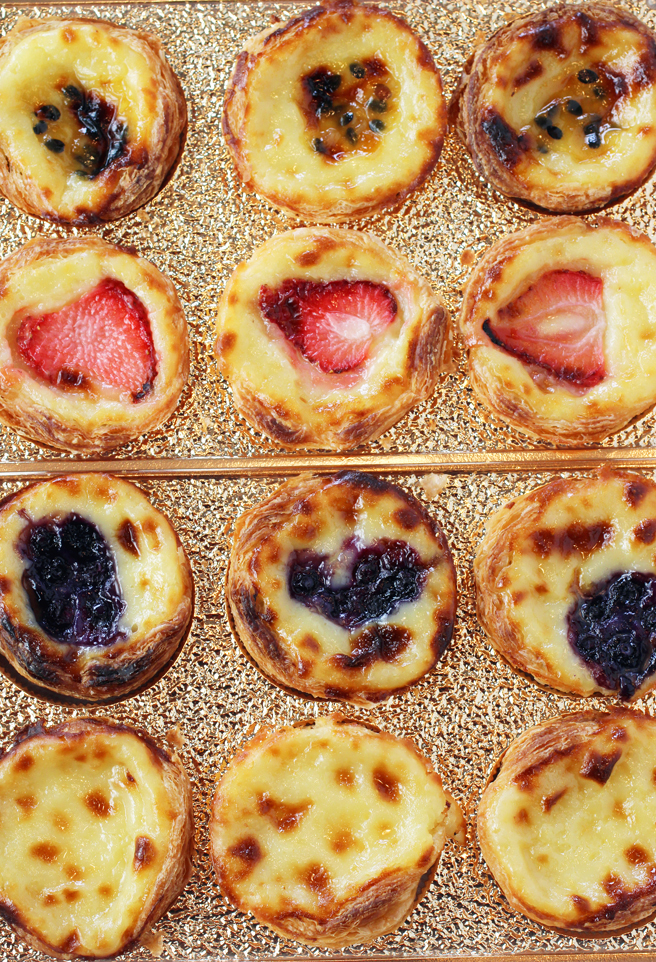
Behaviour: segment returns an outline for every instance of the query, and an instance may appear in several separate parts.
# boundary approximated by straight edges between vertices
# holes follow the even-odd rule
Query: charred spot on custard
[[[567,558],[576,553],[586,557],[613,541],[613,524],[606,522],[598,522],[587,526],[580,522],[574,522],[563,529],[541,529],[532,533],[531,538],[534,552],[542,558],[546,558],[553,553],[558,553]]]
[[[646,519],[638,524],[633,531],[635,539],[641,543],[648,545],[653,543],[656,538],[656,519]]]
[[[523,135],[518,136],[498,112],[489,107],[481,121],[481,127],[488,139],[491,147],[500,162],[511,171],[516,167],[529,148],[529,143]]]

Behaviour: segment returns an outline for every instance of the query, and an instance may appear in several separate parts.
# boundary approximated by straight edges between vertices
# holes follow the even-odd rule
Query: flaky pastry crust
[[[41,722],[20,733],[0,757],[0,807],[4,815],[0,829],[4,853],[0,884],[0,913],[31,947],[60,959],[115,957],[131,945],[166,912],[188,882],[192,869],[194,830],[191,784],[178,757],[145,733],[108,719],[86,718],[67,721],[47,730]]]
[[[336,228],[301,228],[274,236],[235,270],[219,302],[215,350],[221,371],[229,381],[237,409],[248,422],[286,448],[314,448],[346,450],[377,438],[416,405],[432,394],[450,348],[449,318],[441,299],[404,258],[370,234]],[[397,302],[396,320],[377,338],[363,364],[342,374],[324,373],[287,340],[278,327],[265,318],[259,306],[259,294],[263,284],[274,289],[290,278],[323,282],[366,280],[387,287]]]
[[[306,475],[287,481],[275,493],[237,520],[226,585],[226,597],[232,628],[237,640],[258,669],[275,684],[312,697],[336,699],[364,705],[378,702],[405,690],[436,665],[452,637],[456,607],[456,574],[445,535],[420,502],[402,489],[378,477],[357,472],[346,471],[328,478]],[[337,624],[290,595],[290,566],[299,552],[314,552],[338,569],[354,545],[364,550],[384,539],[403,543],[415,551],[426,577],[416,599],[404,601],[391,611],[351,628]]]
[[[571,216],[540,221],[525,229],[502,238],[488,250],[475,267],[465,288],[460,327],[468,350],[469,374],[475,393],[492,411],[522,431],[566,447],[605,439],[650,411],[656,402],[656,306],[651,295],[653,273],[656,268],[656,250],[648,237],[625,223],[601,217],[588,222]],[[487,320],[493,323],[499,311],[530,287],[546,271],[582,271],[602,280],[603,292],[605,374],[601,382],[583,391],[574,391],[569,384],[514,356],[492,341],[482,327]]]
[[[160,42],[154,35],[94,19],[56,19],[32,20],[22,17],[0,43],[0,192],[19,208],[32,215],[60,223],[82,225],[110,221],[124,216],[153,198],[173,172],[184,143],[187,124],[186,102],[179,80],[163,56]],[[75,137],[75,127],[89,131],[87,111],[74,121],[67,90],[100,91],[107,105],[105,116],[114,115],[106,167],[80,169],[75,148],[69,157],[69,144],[56,137],[50,138],[62,145],[55,153],[32,129],[41,115],[36,113],[44,104],[55,106],[67,124],[66,133]]]
[[[173,284],[154,265],[134,252],[90,235],[82,237],[35,239],[0,262],[0,420],[39,444],[91,454],[111,449],[160,426],[174,411],[188,376],[189,362],[187,323]],[[27,314],[41,315],[57,311],[74,302],[108,278],[120,281],[137,296],[146,310],[157,371],[146,395],[136,400],[131,394],[84,382],[81,386],[49,383],[28,367],[18,354],[16,343],[16,324]]]
[[[464,842],[465,823],[458,805],[442,787],[441,779],[408,739],[400,739],[365,723],[334,715],[275,730],[265,728],[241,749],[224,772],[215,792],[210,825],[210,853],[222,892],[242,911],[247,911],[278,934],[309,945],[336,948],[369,941],[397,928],[420,900],[433,877],[447,836]],[[391,826],[384,845],[378,844],[385,825]]]
[[[185,550],[167,518],[131,483],[109,475],[87,474],[52,479],[23,488],[0,503],[0,650],[20,677],[46,691],[91,701],[126,696],[158,677],[176,654],[188,630],[193,613],[194,589],[192,572]],[[23,580],[27,566],[22,541],[32,523],[48,520],[64,520],[73,514],[95,525],[110,548],[125,606],[118,625],[118,636],[108,644],[83,645],[55,640],[38,622]]]
[[[515,668],[549,687],[586,697],[598,693],[618,697],[618,689],[605,684],[596,666],[587,662],[569,641],[569,622],[577,602],[618,574],[632,571],[656,576],[654,545],[656,538],[656,482],[637,473],[604,471],[592,478],[558,478],[513,500],[488,518],[484,537],[477,550],[474,563],[478,619],[496,650]],[[632,690],[623,693],[625,700],[639,699],[656,685],[656,673],[645,668],[632,676]]]
[[[527,14],[502,27],[476,51],[465,71],[459,103],[458,130],[469,150],[478,173],[495,188],[508,195],[556,212],[575,212],[598,208],[633,191],[648,178],[656,165],[656,40],[647,26],[627,11],[611,5],[593,3],[579,6],[565,4]],[[555,101],[560,101],[559,112],[548,113]],[[592,94],[595,79],[603,96]],[[581,71],[587,71],[582,84],[578,80]]]
[[[649,921],[656,909],[655,853],[652,825],[656,812],[656,792],[652,775],[656,761],[656,719],[633,710],[616,708],[609,712],[588,711],[552,718],[532,728],[515,740],[494,766],[478,810],[478,837],[485,860],[513,909],[543,925],[577,937],[612,936]]]
[[[282,25],[276,24],[249,40],[237,58],[227,89],[223,117],[224,136],[242,183],[285,211],[316,221],[337,221],[371,214],[391,205],[397,205],[426,180],[439,160],[446,128],[446,110],[439,72],[428,49],[401,18],[380,7],[348,0],[334,0],[308,10]],[[351,79],[347,65],[382,59],[394,83],[391,106],[380,115],[385,127],[375,150],[353,150],[333,161],[314,147],[316,121],[313,115],[305,116],[301,103],[303,78],[316,70],[344,71],[343,89]]]

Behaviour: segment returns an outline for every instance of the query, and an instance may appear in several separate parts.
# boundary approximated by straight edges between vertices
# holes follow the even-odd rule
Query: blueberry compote
[[[574,650],[583,659],[599,686],[616,691],[625,699],[631,698],[644,680],[656,670],[656,575],[632,572],[613,575],[610,579],[594,586],[591,592],[578,600],[568,614],[568,639]]]
[[[344,543],[338,563],[331,563],[326,555],[320,555],[308,550],[293,551],[288,564],[288,580],[289,594],[293,599],[322,614],[325,618],[350,631],[393,614],[403,602],[418,599],[424,584],[427,570],[412,547],[402,540],[381,539],[364,548],[358,547],[351,541]]]
[[[22,535],[19,549],[27,564],[22,578],[36,621],[45,633],[58,642],[87,646],[108,645],[119,637],[118,622],[126,607],[119,585],[113,555],[104,537],[95,525],[74,513],[62,519],[48,519],[29,524]]]

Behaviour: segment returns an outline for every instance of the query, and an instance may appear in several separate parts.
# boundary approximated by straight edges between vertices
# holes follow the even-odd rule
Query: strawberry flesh
[[[92,382],[130,393],[135,401],[141,400],[151,391],[156,373],[155,355],[147,312],[141,301],[122,282],[112,279],[104,279],[92,290],[55,313],[38,316],[27,316],[21,321],[16,338],[17,350],[23,361],[39,376],[59,387],[85,388]]]
[[[323,372],[336,374],[352,370],[365,362],[374,338],[393,322],[397,313],[397,302],[387,287],[371,282],[342,280],[324,283],[294,279],[289,279],[276,290],[262,285],[259,295],[260,310],[269,321],[276,324],[288,340],[296,346],[307,360],[316,364]]]
[[[601,382],[606,375],[603,342],[605,319],[602,300],[603,281],[582,271],[554,270],[544,274],[522,294],[498,312],[493,323],[488,317],[483,325],[483,330],[493,343],[524,362],[540,367],[557,379],[583,389],[588,389]]]

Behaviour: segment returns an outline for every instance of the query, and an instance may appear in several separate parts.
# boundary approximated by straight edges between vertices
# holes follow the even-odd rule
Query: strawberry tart
[[[446,129],[446,111],[439,72],[428,49],[401,18],[380,7],[348,0],[333,0],[304,12],[283,25],[275,24],[250,40],[238,56],[227,90],[223,119],[224,136],[242,182],[280,208],[315,221],[334,221],[370,214],[390,206],[396,206],[429,177],[438,160]]]
[[[0,304],[0,419],[36,442],[67,450],[91,452],[104,451],[159,426],[174,410],[188,374],[188,345],[186,321],[173,284],[149,262],[130,251],[90,236],[82,238],[34,240],[0,263],[0,282],[4,295]]]
[[[530,13],[502,27],[476,52],[466,70],[460,101],[459,131],[470,151],[477,171],[497,189],[514,198],[525,200],[551,211],[572,212],[595,209],[629,193],[646,181],[656,165],[656,39],[648,27],[627,11],[600,2],[582,6],[564,4]]]
[[[466,287],[460,324],[469,354],[469,373],[475,393],[492,411],[523,431],[557,444],[572,445],[602,440],[649,412],[656,402],[656,304],[652,295],[656,250],[647,237],[622,222],[603,218],[587,222],[571,216],[539,222],[494,244],[476,266]]]
[[[0,43],[0,192],[23,211],[55,222],[80,225],[112,220],[126,215],[153,197],[171,175],[183,147],[187,123],[186,103],[180,83],[163,56],[159,41],[153,35],[93,19],[54,19],[32,20],[22,17]]]
[[[188,558],[168,519],[132,484],[108,475],[84,474],[63,477],[28,486],[5,499],[0,508],[0,651],[22,683],[27,681],[44,692],[90,700],[125,697],[162,674],[177,652],[187,632],[193,612],[193,578]]]
[[[265,676],[285,689],[306,695],[368,705],[402,692],[436,665],[452,637],[456,605],[456,575],[446,536],[424,507],[406,491],[374,475],[347,471],[328,478],[306,475],[289,481],[237,521],[225,592],[232,629],[243,649]]]
[[[335,228],[303,228],[274,236],[235,270],[219,303],[216,348],[220,368],[230,384],[237,409],[251,424],[285,447],[348,449],[376,438],[434,390],[448,345],[448,316],[440,299],[405,259],[369,234]]]

